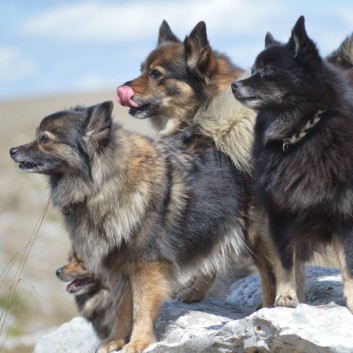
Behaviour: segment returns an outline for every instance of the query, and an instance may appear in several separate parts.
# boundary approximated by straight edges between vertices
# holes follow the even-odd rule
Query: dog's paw
[[[179,302],[188,303],[188,304],[202,301],[205,298],[206,294],[204,291],[202,291],[195,289],[190,289],[179,292],[176,297],[176,298]]]
[[[292,308],[296,307],[299,303],[299,301],[295,292],[294,293],[290,293],[282,294],[277,295],[275,301],[275,306],[288,307],[292,307]]]
[[[263,301],[260,301],[256,306],[256,310],[255,308],[256,311],[261,309],[265,307],[263,303]]]
[[[98,348],[97,347],[96,353],[110,353],[114,351],[118,351],[119,350],[125,345],[126,341],[122,339],[116,340],[106,339],[108,340],[103,341]]]
[[[125,345],[122,350],[123,353],[141,353],[149,346],[150,342],[143,341],[139,340],[135,341],[133,341]]]

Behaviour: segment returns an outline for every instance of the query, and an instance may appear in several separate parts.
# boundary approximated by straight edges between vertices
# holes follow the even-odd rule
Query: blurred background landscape
[[[56,279],[55,270],[66,262],[69,243],[59,212],[50,205],[46,211],[49,195],[45,177],[20,172],[7,153],[11,147],[26,143],[33,139],[36,127],[43,117],[56,111],[79,104],[84,105],[94,104],[106,100],[114,100],[117,86],[139,74],[140,64],[156,44],[159,26],[164,18],[178,37],[182,40],[200,20],[205,20],[211,47],[229,55],[235,63],[245,68],[250,68],[256,55],[263,47],[265,33],[270,30],[277,40],[286,41],[295,22],[300,15],[305,14],[308,34],[316,40],[321,51],[325,55],[336,49],[345,36],[353,32],[353,3],[349,0],[312,2],[306,1],[247,0],[171,1],[124,1],[14,0],[8,1],[0,0],[0,213],[0,352],[31,353],[37,335],[72,318],[76,313],[73,301],[65,291],[65,285]],[[115,103],[114,116],[127,128],[146,134],[152,134],[148,121],[135,120],[128,116],[127,110]]]

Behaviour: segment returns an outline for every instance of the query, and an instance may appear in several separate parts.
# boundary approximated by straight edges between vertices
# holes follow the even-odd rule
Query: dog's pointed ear
[[[206,26],[205,21],[200,21],[191,32],[189,36],[186,37],[184,41],[185,53],[187,64],[189,68],[195,71],[207,76],[207,73],[211,70],[212,64],[214,61],[214,56],[207,37]]]
[[[159,33],[157,45],[158,46],[166,42],[170,42],[179,43],[181,42],[177,37],[172,31],[168,23],[164,20],[163,21],[159,29]]]
[[[342,68],[351,70],[353,67],[353,33],[352,33],[347,36],[339,46],[339,47],[329,54],[325,59],[329,62],[337,66]]]
[[[265,48],[269,48],[268,47],[273,45],[277,45],[281,44],[280,42],[276,40],[270,32],[267,32],[265,38]]]
[[[303,15],[297,21],[294,27],[293,27],[291,36],[288,43],[289,48],[292,50],[294,57],[298,59],[300,62],[305,63],[309,61],[313,63],[316,63],[321,60],[320,56],[315,44],[309,37],[306,32],[305,25],[305,20]]]
[[[107,101],[90,107],[89,106],[88,111],[87,124],[85,130],[85,137],[94,137],[95,140],[100,140],[106,137],[112,125],[112,119],[113,101]]]

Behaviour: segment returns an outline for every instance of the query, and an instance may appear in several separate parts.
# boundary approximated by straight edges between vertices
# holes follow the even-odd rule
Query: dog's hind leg
[[[200,302],[204,299],[208,291],[211,287],[216,277],[217,272],[214,268],[214,270],[207,274],[202,275],[194,276],[185,284],[186,288],[176,293],[175,296],[179,301],[186,303]]]
[[[268,220],[264,212],[259,209],[251,208],[249,214],[251,220],[247,236],[250,249],[261,280],[262,292],[262,302],[257,305],[256,310],[265,307],[271,307],[274,305],[276,293],[276,283],[274,271],[273,259],[277,257],[277,251],[271,238],[268,224]]]
[[[341,271],[344,288],[344,294],[346,301],[347,308],[353,313],[353,225],[350,225],[340,228],[337,234],[334,238],[333,243],[335,248]]]
[[[126,344],[127,338],[131,331],[132,320],[133,316],[133,306],[132,299],[131,286],[128,277],[120,277],[114,289],[112,289],[112,293],[115,297],[114,307],[110,310],[116,310],[116,316],[115,321],[110,334],[108,338],[103,341],[98,348],[96,352],[99,353],[108,353],[119,350]]]
[[[154,263],[147,263],[142,266],[139,266],[136,270],[131,272],[130,276],[133,302],[133,327],[130,341],[123,349],[124,353],[138,353],[143,351],[146,347],[152,343],[154,339],[153,330],[153,323],[160,310],[161,305],[169,294],[170,286],[170,282],[171,264],[156,262]]]
[[[262,260],[255,259],[255,264],[258,270],[261,281],[262,291],[262,303],[258,304],[256,310],[264,307],[271,307],[274,305],[276,292],[275,285],[275,279],[272,267],[268,262]]]
[[[305,302],[305,262],[301,260],[296,256],[295,263],[295,276],[296,280],[297,294],[299,302]]]

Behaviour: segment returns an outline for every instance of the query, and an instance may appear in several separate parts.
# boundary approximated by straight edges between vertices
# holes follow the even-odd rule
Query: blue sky
[[[205,20],[210,42],[213,48],[229,55],[235,63],[245,68],[250,67],[256,55],[263,47],[265,32],[270,31],[277,39],[286,41],[295,22],[300,15],[305,15],[307,32],[317,42],[322,54],[327,54],[338,46],[345,36],[353,31],[353,4],[351,0],[322,1],[298,0],[294,1],[266,0],[173,0],[134,1],[102,0],[98,1],[64,0],[0,0],[0,100],[75,92],[111,89],[114,96],[117,85],[138,76],[140,64],[156,44],[158,29],[163,19],[167,20],[176,35],[182,40],[200,20]]]

